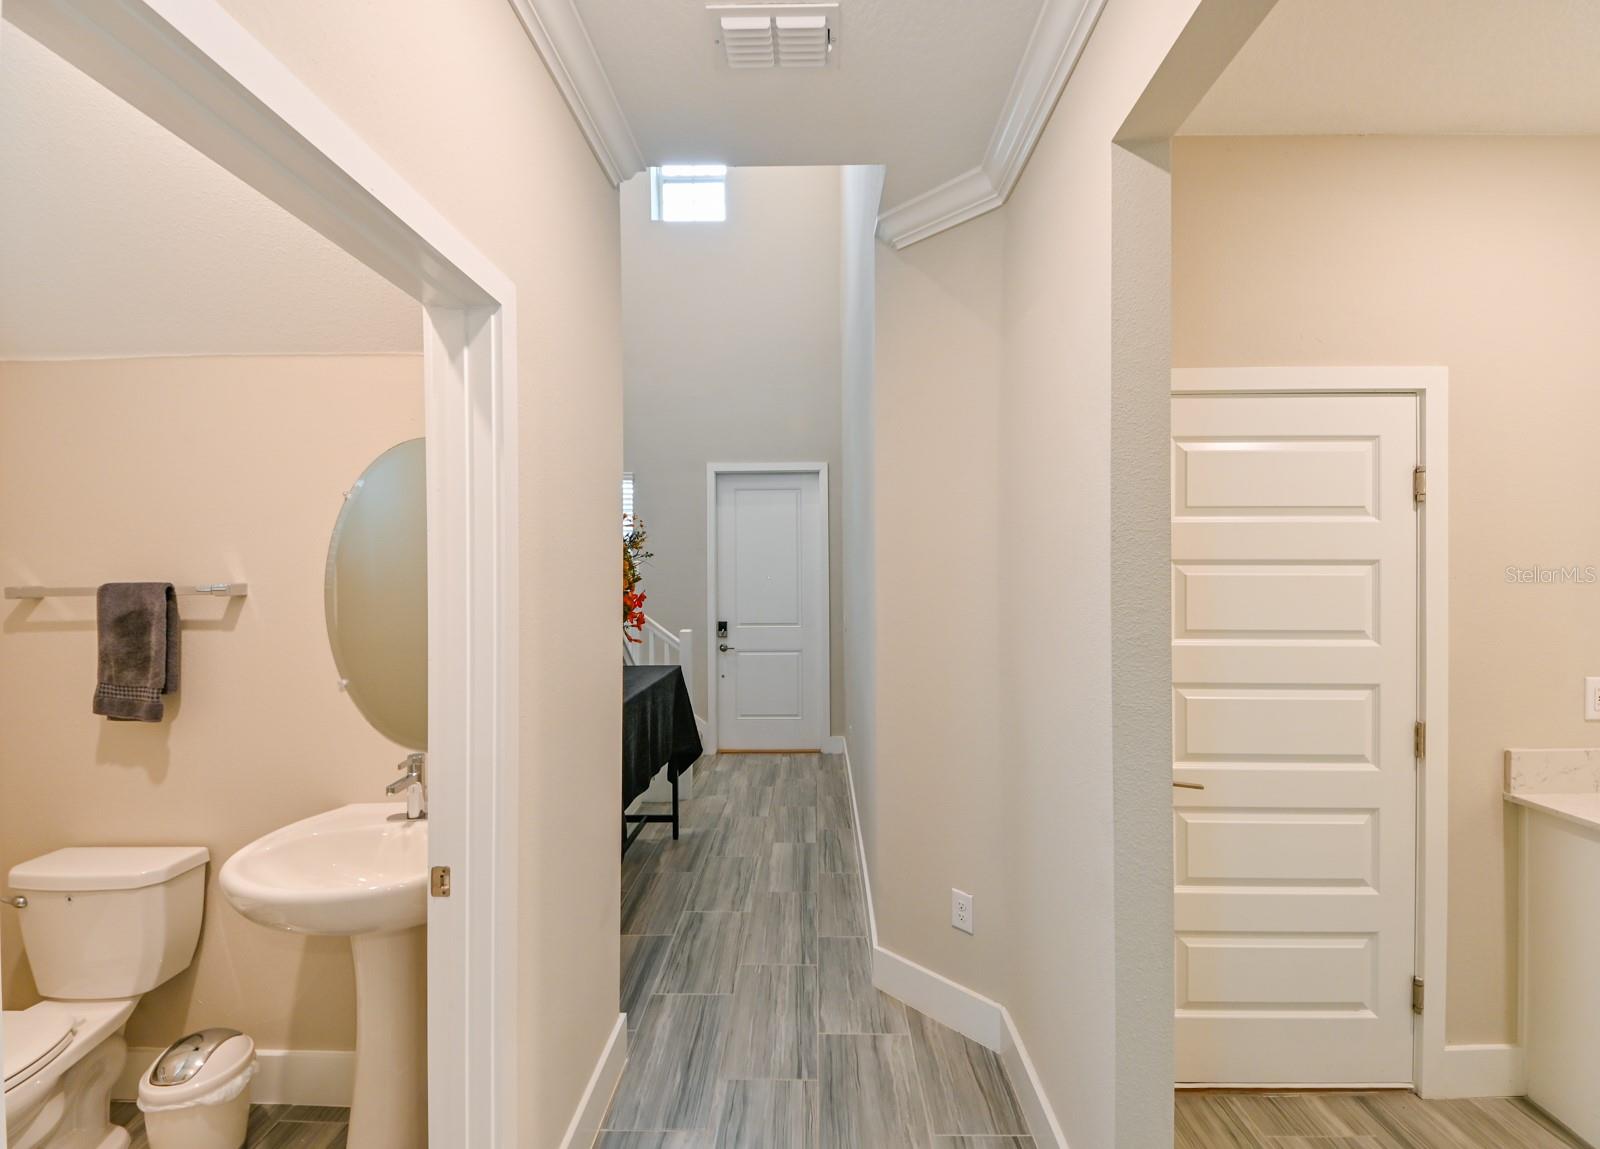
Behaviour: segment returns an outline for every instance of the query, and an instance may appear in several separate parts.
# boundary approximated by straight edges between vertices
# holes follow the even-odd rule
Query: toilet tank
[[[17,865],[8,875],[11,891],[26,896],[29,905],[18,914],[23,943],[38,990],[44,998],[69,1000],[127,998],[148,992],[187,968],[193,957],[201,927],[208,851],[203,847],[79,847],[59,850]]]

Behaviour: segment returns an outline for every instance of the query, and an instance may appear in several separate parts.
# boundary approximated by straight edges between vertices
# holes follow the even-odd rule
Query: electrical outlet
[[[965,892],[952,888],[951,893],[951,926],[969,934],[975,933],[974,904],[973,896]]]
[[[1584,716],[1587,721],[1600,721],[1600,677],[1586,677],[1585,682],[1585,695]]]

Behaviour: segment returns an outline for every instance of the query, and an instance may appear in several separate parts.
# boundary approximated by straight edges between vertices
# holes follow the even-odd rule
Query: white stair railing
[[[689,693],[702,743],[708,745],[709,732],[696,691],[694,631],[688,629],[672,632],[647,616],[644,625],[632,633],[640,642],[633,642],[624,637],[624,661],[631,666],[676,665],[680,667]],[[638,801],[642,803],[670,800],[670,787],[664,771],[655,780],[651,787]],[[680,779],[680,798],[692,798],[692,771]]]
[[[641,641],[633,642],[624,637],[624,659],[628,664],[645,666],[662,665],[679,665],[682,669],[695,711],[698,715],[701,708],[695,696],[694,657],[694,632],[688,629],[672,632],[647,616],[644,626],[635,631],[633,636]]]
[[[701,726],[701,739],[706,738],[706,707],[702,706],[698,691],[694,690],[694,631],[671,631],[646,614],[645,623],[633,636],[641,642],[630,642],[626,638],[622,639],[622,660],[630,666],[675,666],[683,668],[683,683],[690,692],[690,703],[694,708],[694,718]]]

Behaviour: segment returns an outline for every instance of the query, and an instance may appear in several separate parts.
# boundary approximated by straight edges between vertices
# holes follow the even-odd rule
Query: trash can
[[[184,1036],[163,1052],[140,1081],[137,1105],[144,1115],[150,1149],[240,1149],[245,1140],[248,1122],[249,1084],[257,1068],[253,1040],[236,1029],[213,1028]]]

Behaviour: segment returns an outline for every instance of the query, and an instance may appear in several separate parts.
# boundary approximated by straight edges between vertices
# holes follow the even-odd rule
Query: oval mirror
[[[427,617],[425,440],[418,438],[395,445],[371,463],[349,491],[333,531],[326,568],[325,603],[330,644],[345,689],[365,718],[383,735],[411,750],[427,749]]]

